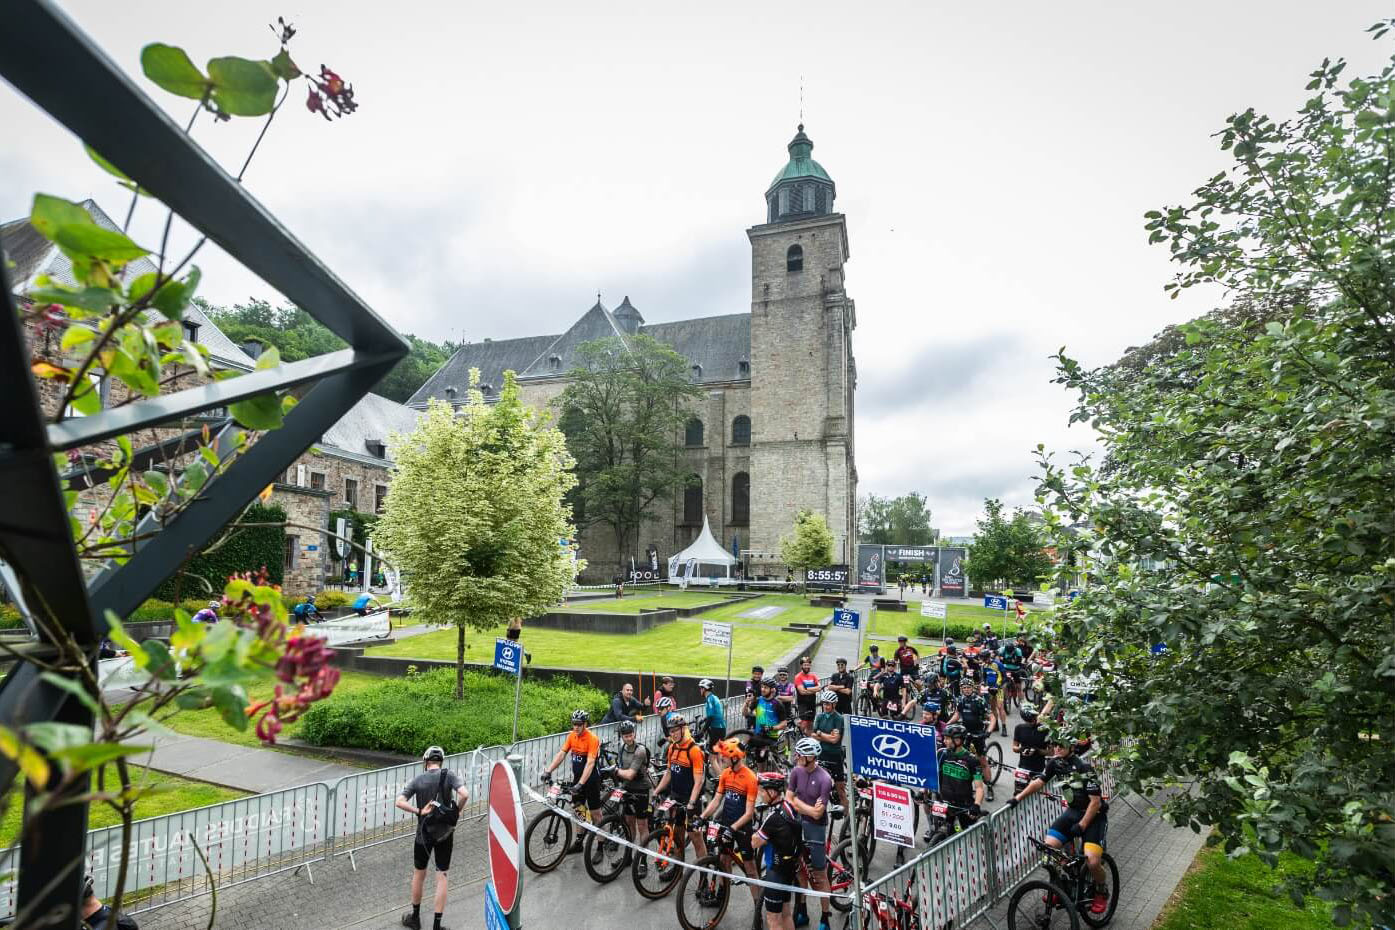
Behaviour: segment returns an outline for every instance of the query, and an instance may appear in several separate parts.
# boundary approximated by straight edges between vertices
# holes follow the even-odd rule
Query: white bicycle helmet
[[[825,689],[818,694],[818,701],[821,703],[836,703],[838,698],[837,694],[830,689]]]
[[[698,682],[698,687],[709,691],[713,690],[713,681],[709,678],[703,678]]]
[[[443,762],[445,757],[444,749],[440,746],[432,745],[425,750],[422,756],[422,762]]]
[[[820,744],[815,740],[809,737],[805,737],[796,742],[794,749],[795,754],[810,757],[817,757],[820,753]]]

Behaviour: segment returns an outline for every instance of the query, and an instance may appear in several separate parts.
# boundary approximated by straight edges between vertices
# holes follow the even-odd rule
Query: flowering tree
[[[576,484],[563,435],[540,414],[522,405],[514,372],[508,372],[497,402],[487,406],[478,388],[479,372],[474,370],[466,404],[456,410],[446,402],[434,401],[413,434],[393,438],[393,479],[373,538],[379,549],[389,553],[408,580],[414,614],[429,622],[457,626],[456,698],[462,698],[466,628],[485,630],[538,614],[558,603],[579,569],[565,544],[575,533],[563,496]]]
[[[780,545],[781,560],[791,569],[798,573],[801,585],[807,577],[807,570],[831,564],[833,560],[833,536],[822,514],[806,509],[798,512],[792,534],[782,537]]]

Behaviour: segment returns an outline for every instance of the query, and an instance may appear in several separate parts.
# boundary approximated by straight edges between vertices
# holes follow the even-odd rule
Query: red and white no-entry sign
[[[496,761],[492,768],[489,785],[489,829],[488,852],[491,875],[500,907],[507,916],[517,906],[522,862],[521,845],[524,829],[523,813],[517,784],[512,767],[506,761]]]

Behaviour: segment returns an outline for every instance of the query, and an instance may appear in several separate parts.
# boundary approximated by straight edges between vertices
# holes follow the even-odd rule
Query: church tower
[[[747,229],[752,248],[751,369],[751,549],[778,554],[780,537],[791,532],[796,514],[804,507],[825,515],[834,537],[835,562],[854,562],[856,481],[853,448],[853,399],[856,377],[851,343],[856,311],[844,288],[844,266],[849,256],[845,217],[834,211],[836,185],[822,166],[811,158],[813,144],[801,125],[788,146],[789,159],[766,191],[766,223]]]

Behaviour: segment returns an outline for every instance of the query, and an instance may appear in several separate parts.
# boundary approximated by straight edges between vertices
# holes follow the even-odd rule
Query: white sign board
[[[873,826],[876,839],[907,847],[914,847],[914,809],[911,792],[908,788],[877,782],[873,782]]]
[[[702,644],[718,646],[725,648],[731,646],[731,639],[732,625],[713,622],[703,622]]]
[[[379,609],[361,617],[356,615],[306,626],[305,634],[325,639],[328,646],[334,646],[356,641],[374,639],[387,639],[391,637],[390,617],[387,609]]]
[[[947,605],[940,603],[936,603],[928,601],[923,601],[921,605],[921,616],[943,619],[947,617]]]

